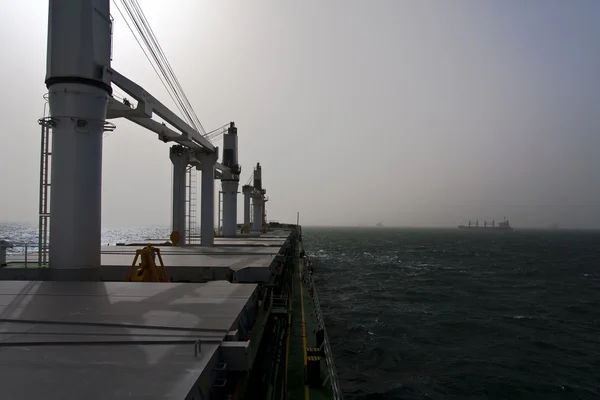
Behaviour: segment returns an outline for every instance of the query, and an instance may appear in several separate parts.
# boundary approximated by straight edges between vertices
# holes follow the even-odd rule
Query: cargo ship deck
[[[327,389],[333,399],[341,399],[326,335],[312,281],[302,277],[302,232],[297,212],[295,224],[268,223],[265,205],[270,200],[262,178],[262,165],[257,161],[246,184],[240,187],[242,168],[238,161],[238,128],[233,120],[209,132],[204,129],[137,2],[121,2],[118,12],[125,21],[113,18],[110,0],[65,0],[49,2],[44,105],[40,126],[39,198],[37,245],[25,244],[21,255],[16,255],[12,238],[0,239],[0,384],[3,398],[18,400],[37,398],[62,400],[131,398],[192,400],[219,399],[277,399],[316,396]],[[128,120],[167,145],[171,167],[171,219],[169,240],[154,240],[99,247],[102,234],[102,143],[106,133],[114,131],[122,120]],[[117,25],[128,27],[178,110],[163,103],[131,75],[124,74],[113,67],[113,47]],[[149,157],[144,144],[137,142],[129,150],[133,163]],[[156,190],[154,177],[151,186],[139,191],[142,201]],[[243,195],[243,224],[238,224],[238,196]],[[302,341],[295,341],[300,320]],[[31,247],[39,248],[39,254],[30,254]],[[318,349],[306,348],[314,342]],[[318,317],[317,328],[311,316]]]
[[[226,280],[234,282],[268,282],[274,265],[282,260],[282,247],[289,245],[289,232],[275,231],[260,237],[215,238],[214,247],[204,247],[193,245],[178,247],[169,245],[160,246],[168,242],[168,239],[154,239],[125,243],[118,245],[101,246],[101,280],[106,281],[123,281],[133,261],[136,250],[150,243],[161,248],[161,253],[171,281],[180,282],[204,282],[216,280]],[[0,269],[0,279],[44,279],[48,270],[43,266],[38,266],[38,253],[7,255],[7,266]]]
[[[43,397],[47,399],[96,399],[129,397],[149,399],[194,399],[255,398],[308,399],[341,398],[334,366],[311,273],[307,268],[300,234],[293,230],[272,232],[261,237],[215,238],[215,247],[183,246],[159,246],[170,279],[170,283],[124,282],[135,254],[147,241],[118,246],[103,246],[102,251],[102,282],[70,282],[49,280],[50,268],[38,265],[34,255],[29,254],[27,268],[21,255],[9,255],[7,266],[0,268],[0,366],[4,394],[15,400]]]

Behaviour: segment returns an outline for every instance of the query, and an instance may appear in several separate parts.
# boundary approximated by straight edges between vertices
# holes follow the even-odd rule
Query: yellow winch
[[[136,250],[136,254],[131,267],[127,275],[126,280],[130,282],[170,282],[160,253],[160,249],[154,247],[150,244],[141,249]],[[159,267],[156,265],[155,260],[157,255],[160,263]],[[136,270],[136,263],[139,257],[141,259],[138,267]]]

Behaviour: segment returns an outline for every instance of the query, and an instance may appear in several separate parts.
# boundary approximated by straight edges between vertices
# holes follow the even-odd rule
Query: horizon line
[[[400,224],[377,226],[378,225],[356,224],[349,225],[335,224],[307,224],[305,225],[301,223],[300,226],[308,228],[353,228],[392,229],[457,229],[457,225],[423,225],[419,226],[413,225],[404,225]],[[560,231],[573,230],[582,230],[591,231],[600,230],[600,227],[563,227],[553,228],[552,226],[530,225],[513,227],[514,230],[556,230]],[[140,229],[149,228],[170,229],[168,224],[149,224],[145,225],[135,224],[131,224],[123,226],[119,226],[112,224],[106,224],[102,229]],[[37,226],[37,222],[9,221],[0,221],[0,225],[9,224]],[[287,224],[287,222],[271,221],[269,222],[277,222]]]

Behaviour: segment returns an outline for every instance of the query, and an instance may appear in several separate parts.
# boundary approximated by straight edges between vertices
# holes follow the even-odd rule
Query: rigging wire
[[[210,141],[212,144],[216,140],[221,138],[227,131],[227,127],[229,126],[229,123],[227,123],[218,128],[215,129],[205,134],[204,137]]]
[[[222,135],[218,135],[216,136],[208,137],[207,139],[212,143],[218,139],[222,137]]]
[[[158,71],[156,66],[155,66],[147,53],[146,49],[144,47],[134,32],[129,22],[123,13],[118,5],[116,0],[113,0],[113,3],[116,7],[119,13],[125,22],[127,26],[130,31],[149,62],[169,95],[175,104],[179,111],[183,114],[183,111],[174,97],[169,90],[166,83],[165,83],[164,79]]]
[[[168,85],[171,89],[171,93],[177,98],[173,100],[179,105],[179,110],[186,116],[189,122],[192,120],[188,111],[185,107],[171,80],[170,80],[166,70],[164,66],[157,57],[155,50],[153,49],[149,40],[146,33],[142,29],[140,21],[137,20],[133,11],[129,4],[125,0],[121,0],[121,3],[124,5],[125,9],[145,44],[156,64],[161,71],[163,77]]]
[[[155,35],[142,10],[137,0],[130,0],[137,9],[142,21],[150,33],[150,37],[154,42],[158,51],[159,55],[161,55],[165,62],[165,64],[172,76],[176,85],[179,89],[182,95],[183,99],[191,112],[193,118],[198,126],[196,127],[198,131],[204,133],[204,128],[201,123],[194,110],[177,78],[168,61],[165,54],[157,40]]]
[[[219,130],[228,126],[230,124],[228,123],[226,124],[225,124],[205,134],[205,136],[207,136]]]
[[[221,131],[208,135],[204,136],[211,139],[213,139],[223,135],[225,133],[222,131]]]
[[[201,134],[205,134],[204,129],[185,93],[156,37],[137,0],[120,0],[121,3],[136,29],[141,39],[147,47],[148,52],[154,61],[154,63],[149,59],[155,70],[163,82],[164,85],[181,112],[191,125]],[[125,18],[119,7],[117,7],[125,20]],[[160,70],[161,74],[159,74],[156,66]],[[144,51],[145,55],[149,58],[147,53]],[[128,27],[133,31],[128,23]],[[138,44],[141,44],[138,39]]]
[[[253,178],[254,174],[254,173],[253,171],[250,177],[246,183],[246,186],[249,185]]]

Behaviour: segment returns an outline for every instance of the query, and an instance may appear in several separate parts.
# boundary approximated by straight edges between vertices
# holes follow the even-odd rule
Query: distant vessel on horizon
[[[379,222],[376,224],[376,227],[383,227],[383,223]]]
[[[499,222],[496,226],[496,224],[493,220],[490,225],[486,220],[483,226],[479,226],[477,219],[474,224],[470,220],[467,225],[458,225],[458,229],[486,230],[513,231],[513,229],[510,225],[509,221],[505,217],[504,220]]]

